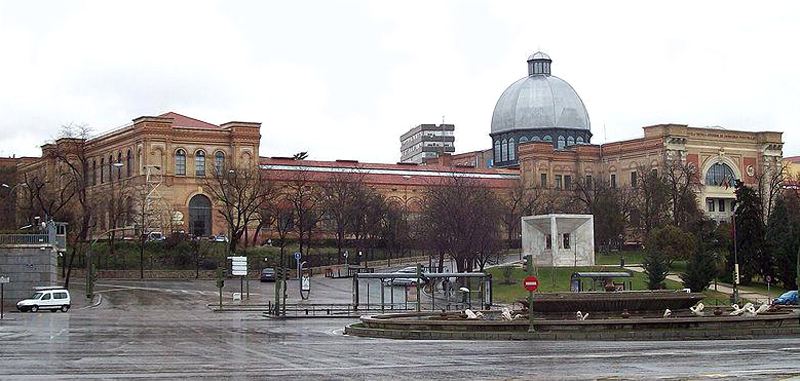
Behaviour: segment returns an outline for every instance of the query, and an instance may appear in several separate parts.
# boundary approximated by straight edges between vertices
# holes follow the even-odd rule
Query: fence
[[[49,244],[50,242],[48,234],[2,234],[0,237],[0,245],[30,245]]]

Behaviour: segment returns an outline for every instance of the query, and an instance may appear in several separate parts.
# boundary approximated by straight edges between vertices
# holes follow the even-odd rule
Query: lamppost
[[[127,230],[132,230],[136,227],[131,226],[127,226],[129,227],[116,228],[108,230],[97,236],[90,245],[86,253],[86,266],[85,270],[86,288],[86,294],[87,298],[91,300],[93,296],[94,280],[94,276],[92,266],[92,247],[96,244],[98,240],[107,234],[118,231]]]
[[[8,189],[8,193],[10,200],[9,202],[16,202],[15,200],[11,198],[11,196],[16,188],[21,186],[23,187],[27,187],[27,183],[23,182],[10,187],[8,184],[4,183],[0,184],[0,187]],[[16,222],[14,216],[16,211],[14,210],[10,210],[12,216],[11,218],[11,222],[14,223]]]

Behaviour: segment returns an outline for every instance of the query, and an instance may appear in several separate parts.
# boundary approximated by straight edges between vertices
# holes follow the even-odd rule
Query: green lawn
[[[643,263],[643,252],[640,250],[623,250],[625,251],[611,252],[610,254],[596,253],[595,258],[596,265],[603,265],[620,266],[620,257],[623,257],[626,265],[633,264],[639,264]]]
[[[619,271],[619,267],[597,266],[592,267],[564,267],[560,268],[542,267],[537,268],[538,272],[537,277],[540,283],[538,292],[566,292],[570,291],[570,278],[573,272],[578,271]],[[493,298],[495,302],[510,303],[528,296],[522,285],[522,279],[527,276],[521,268],[513,268],[511,276],[511,284],[506,283],[502,268],[493,268],[486,271],[493,276]],[[647,289],[647,279],[644,274],[635,272],[633,279],[633,290],[643,290]],[[678,289],[683,286],[678,282],[667,280],[666,283],[668,289]]]

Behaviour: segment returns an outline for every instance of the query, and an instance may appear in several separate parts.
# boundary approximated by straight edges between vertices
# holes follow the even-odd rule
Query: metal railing
[[[0,245],[9,245],[32,244],[50,244],[49,234],[0,234]]]

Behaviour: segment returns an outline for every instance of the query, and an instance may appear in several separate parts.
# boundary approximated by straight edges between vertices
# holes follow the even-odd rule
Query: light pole
[[[86,272],[85,276],[86,280],[86,294],[87,298],[91,300],[93,296],[94,276],[92,266],[92,249],[99,239],[106,235],[116,231],[127,230],[131,230],[135,228],[132,226],[127,226],[129,227],[116,228],[108,230],[97,236],[90,245],[87,251],[86,256]]]

